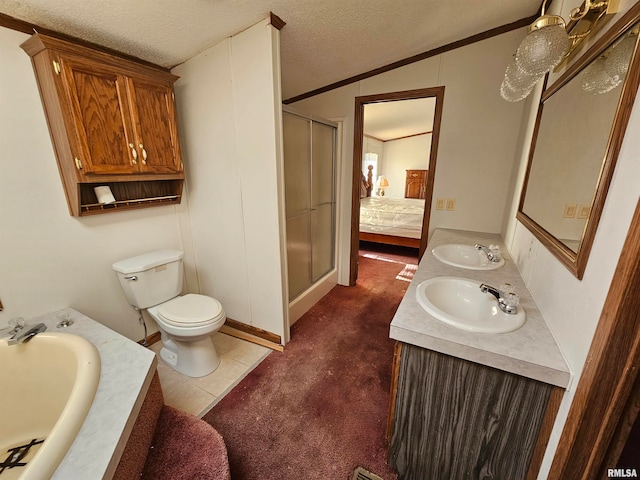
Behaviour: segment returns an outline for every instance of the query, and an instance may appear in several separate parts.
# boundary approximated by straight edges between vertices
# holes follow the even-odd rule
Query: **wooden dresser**
[[[426,195],[426,187],[428,170],[406,170],[405,191],[405,198],[425,199]]]

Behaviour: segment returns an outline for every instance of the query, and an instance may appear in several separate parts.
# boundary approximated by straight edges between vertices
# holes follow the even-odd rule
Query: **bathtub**
[[[8,345],[8,339],[0,339],[0,480],[20,479],[25,480],[50,478],[65,455],[81,427],[94,399],[100,376],[100,357],[96,348],[91,342],[77,335],[55,332],[42,332],[23,344]]]

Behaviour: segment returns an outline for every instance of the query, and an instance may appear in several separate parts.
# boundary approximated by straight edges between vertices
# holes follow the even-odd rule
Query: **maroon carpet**
[[[405,269],[405,264],[360,257],[359,278],[356,287],[337,287],[293,325],[291,342],[285,347],[284,353],[273,352],[203,418],[222,435],[227,446],[232,480],[270,479],[287,480],[307,479],[338,480],[351,479],[355,468],[361,466],[387,480],[396,479],[396,475],[386,463],[387,452],[385,438],[394,341],[388,338],[389,324],[408,285],[406,280],[397,280],[396,276]]]

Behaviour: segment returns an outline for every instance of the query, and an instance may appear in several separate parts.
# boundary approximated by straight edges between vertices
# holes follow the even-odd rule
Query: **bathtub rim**
[[[20,474],[20,480],[37,480],[50,477],[62,461],[81,428],[93,403],[99,384],[101,369],[101,360],[98,350],[94,344],[85,338],[71,333],[47,331],[37,335],[27,342],[16,345],[8,345],[8,339],[0,339],[1,348],[11,348],[24,349],[33,348],[45,342],[61,342],[73,352],[76,363],[76,378],[66,403],[60,415],[37,453]]]

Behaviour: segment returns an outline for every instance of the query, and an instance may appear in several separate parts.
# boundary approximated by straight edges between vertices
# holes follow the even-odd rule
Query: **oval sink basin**
[[[419,283],[416,292],[416,297],[419,304],[425,311],[444,323],[466,331],[488,333],[504,333],[513,331],[521,327],[525,321],[525,310],[519,306],[516,314],[507,314],[500,309],[496,298],[492,294],[480,292],[481,282],[455,277],[436,277]]]
[[[449,265],[474,270],[493,270],[504,266],[504,258],[497,262],[492,262],[488,259],[486,254],[480,250],[477,250],[473,245],[457,244],[446,244],[435,247],[432,251],[433,255],[442,262]]]

